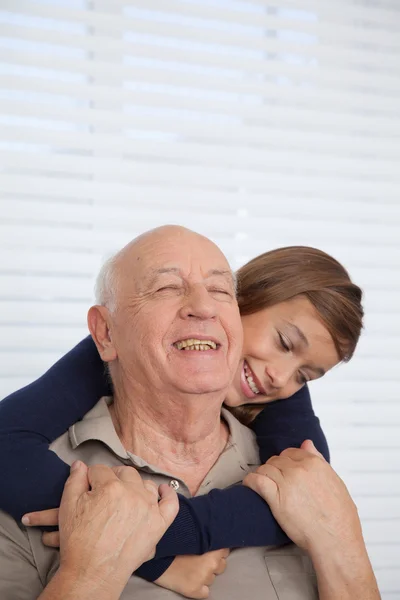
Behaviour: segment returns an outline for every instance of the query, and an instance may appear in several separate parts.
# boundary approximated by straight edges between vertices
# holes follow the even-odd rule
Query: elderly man
[[[165,227],[142,236],[123,249],[105,268],[100,279],[104,305],[90,308],[88,323],[102,360],[107,361],[114,388],[114,398],[104,398],[66,434],[54,442],[51,449],[74,468],[64,494],[60,512],[61,564],[56,550],[43,547],[39,530],[24,531],[5,513],[0,517],[0,593],[2,600],[63,599],[95,600],[172,598],[177,595],[129,574],[148,556],[176,512],[175,497],[160,487],[161,503],[155,503],[156,489],[163,483],[172,484],[187,496],[236,483],[260,463],[253,433],[221,409],[225,394],[235,372],[241,351],[242,331],[232,274],[224,256],[211,241],[179,227]],[[307,518],[315,521],[324,499],[337,490],[339,516],[350,515],[346,522],[350,529],[348,558],[362,564],[360,572],[368,571],[368,561],[356,541],[359,523],[353,508],[344,506],[348,496],[328,465],[309,448],[280,457],[246,482],[269,500],[274,513],[301,547],[311,551],[316,567],[322,600],[353,597],[362,591],[364,600],[379,598],[371,575],[368,586],[352,581],[329,531],[330,517],[304,537]],[[249,548],[231,552],[226,572],[215,583],[211,594],[214,599],[291,600],[311,600],[317,597],[317,586],[311,564],[305,553],[302,562],[293,558],[303,551],[291,545],[281,549]],[[305,473],[297,498],[307,504],[306,481],[316,475],[321,499],[312,516],[305,510],[302,524],[295,528],[299,521],[289,476],[274,482],[274,472],[285,473]],[[217,347],[217,352],[185,352],[176,348],[180,342],[191,338],[207,340]],[[142,484],[133,468],[120,466],[129,464],[154,483]],[[320,551],[327,553],[322,561]]]

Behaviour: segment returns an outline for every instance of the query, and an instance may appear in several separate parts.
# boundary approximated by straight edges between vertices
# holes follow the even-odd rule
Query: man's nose
[[[289,382],[293,374],[293,366],[288,363],[284,361],[279,361],[268,365],[266,368],[266,373],[270,380],[273,387],[277,389],[281,389],[285,387]]]
[[[212,297],[206,288],[200,284],[196,285],[193,285],[187,292],[184,297],[184,301],[181,310],[181,314],[182,318],[196,318],[201,320],[205,320],[215,318],[218,312],[217,303]]]

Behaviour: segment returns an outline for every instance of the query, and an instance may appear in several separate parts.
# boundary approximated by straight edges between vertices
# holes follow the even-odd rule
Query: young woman
[[[288,247],[268,252],[252,260],[238,271],[238,298],[244,330],[243,354],[233,383],[224,403],[244,423],[252,428],[257,437],[262,463],[288,447],[300,446],[305,439],[311,439],[319,451],[328,459],[328,447],[318,420],[313,411],[306,383],[322,375],[336,364],[350,360],[356,347],[362,327],[362,292],[350,279],[348,273],[335,259],[316,249],[304,247]],[[0,471],[7,484],[0,486],[0,507],[18,519],[28,511],[37,511],[59,505],[64,484],[70,468],[48,449],[49,444],[89,411],[101,397],[112,393],[104,368],[91,338],[87,338],[59,361],[41,378],[0,402]],[[157,547],[156,559],[142,566],[138,574],[151,581],[158,579],[171,564],[175,555],[200,554],[222,548],[277,545],[288,541],[264,501],[248,488],[239,485],[223,490],[213,490],[207,495],[189,499],[180,496],[180,513]]]

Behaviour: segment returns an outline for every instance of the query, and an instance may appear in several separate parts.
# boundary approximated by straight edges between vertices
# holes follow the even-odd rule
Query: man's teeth
[[[245,364],[244,370],[246,379],[251,390],[254,394],[260,394],[260,392],[255,384],[249,368]]]
[[[203,351],[212,349],[215,350],[217,349],[217,344],[210,340],[189,339],[183,340],[175,343],[174,346],[179,350],[185,349],[185,351],[194,350]]]

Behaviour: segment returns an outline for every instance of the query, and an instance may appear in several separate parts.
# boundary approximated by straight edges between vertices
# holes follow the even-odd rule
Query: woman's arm
[[[64,485],[70,468],[48,449],[49,444],[92,408],[101,396],[110,393],[102,362],[91,339],[87,337],[37,381],[10,396],[0,403],[0,471],[8,484],[0,486],[0,507],[19,520],[24,513],[59,505]],[[169,557],[181,554],[198,554],[221,548],[281,544],[288,541],[265,502],[252,491],[240,485],[224,490],[214,490],[207,495],[190,499],[180,498],[180,513],[157,548],[157,557]],[[307,436],[321,448],[317,440],[322,431],[312,409],[307,388],[303,388],[299,393],[288,400],[269,404],[253,424],[262,449],[262,461],[277,452],[280,445],[295,446]],[[161,562],[152,561],[143,567],[149,579],[157,579],[172,561],[171,557]],[[301,419],[301,398],[305,398],[303,419]],[[292,424],[290,417],[292,403],[296,417]],[[303,436],[301,423],[308,424]]]
[[[18,520],[28,511],[45,509],[51,506],[59,506],[65,482],[69,472],[69,467],[48,449],[50,443],[65,432],[75,422],[81,419],[97,402],[101,397],[111,393],[103,364],[90,335],[64,356],[41,377],[32,383],[12,394],[0,402],[0,470],[2,482],[0,486],[0,507]]]
[[[318,418],[314,414],[308,387],[306,385],[288,399],[274,401],[267,404],[263,410],[250,425],[257,437],[261,462],[265,463],[271,456],[278,455],[288,447],[300,447],[305,439],[311,439],[315,446],[329,463],[330,458],[328,444]]]

